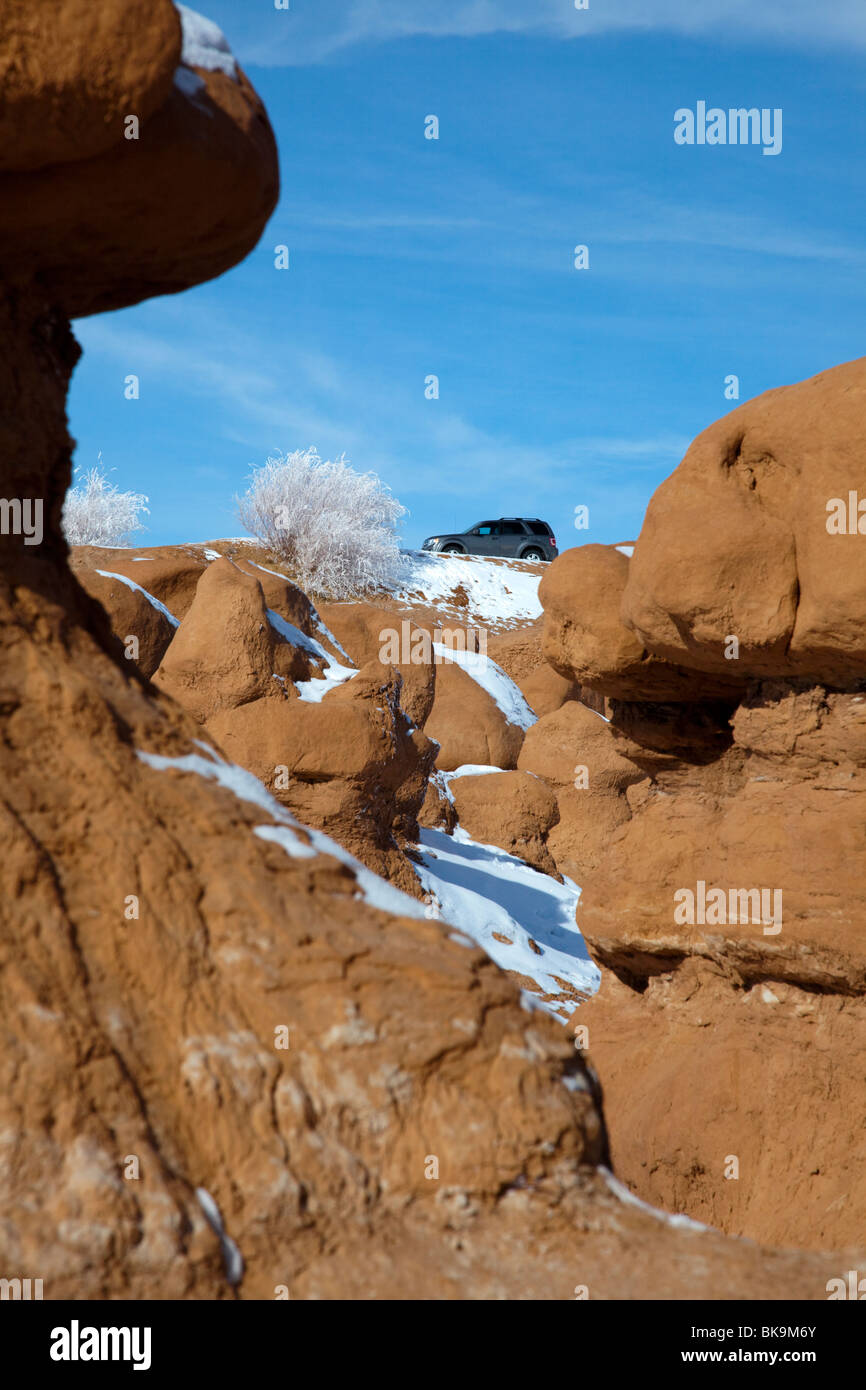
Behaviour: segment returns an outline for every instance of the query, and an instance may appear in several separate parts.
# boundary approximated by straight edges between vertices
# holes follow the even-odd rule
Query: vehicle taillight
[[[552,547],[556,547],[556,541],[554,536],[550,534],[549,538],[549,542]]]

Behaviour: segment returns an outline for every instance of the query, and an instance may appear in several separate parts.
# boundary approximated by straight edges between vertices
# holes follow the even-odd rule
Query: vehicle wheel
[[[443,545],[441,553],[454,554],[463,554],[464,552],[462,547],[457,544],[448,544],[444,546]]]
[[[534,548],[530,548],[524,552],[521,558],[525,560],[544,560],[545,557],[541,550]]]

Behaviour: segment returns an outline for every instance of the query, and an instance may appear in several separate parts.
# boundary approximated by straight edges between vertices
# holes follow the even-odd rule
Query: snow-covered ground
[[[494,557],[479,557],[432,553],[416,550],[401,551],[402,568],[399,577],[383,591],[402,604],[436,609],[445,621],[505,630],[521,627],[539,620],[543,611],[538,596],[538,587],[547,567],[545,563]],[[213,542],[189,542],[187,548],[197,549],[208,562],[224,554],[213,546],[261,547],[261,541],[247,537],[223,538]],[[257,563],[258,568],[294,583],[290,576]]]
[[[422,829],[419,849],[423,863],[416,870],[436,909],[436,915],[481,946],[500,967],[532,980],[542,992],[534,997],[539,1004],[558,1016],[571,1014],[581,998],[597,991],[601,974],[590,958],[574,917],[581,890],[567,877],[561,884],[499,848],[476,843],[458,826],[451,835],[440,829]]]
[[[523,625],[541,617],[542,608],[538,598],[538,586],[546,568],[543,562],[513,561],[415,551],[404,551],[405,573],[389,590],[394,598],[407,603],[423,603],[441,610],[443,615],[492,627],[509,628]],[[455,590],[462,586],[468,600],[468,607],[454,602]]]
[[[174,770],[214,780],[238,797],[259,807],[269,822],[256,827],[253,834],[280,845],[290,856],[305,858],[320,853],[329,853],[354,870],[360,896],[370,905],[399,915],[438,920],[454,928],[454,940],[477,943],[501,967],[533,982],[538,991],[524,991],[528,1001],[564,1020],[584,997],[598,990],[601,975],[591,960],[574,918],[581,890],[567,878],[562,884],[496,847],[477,844],[458,826],[452,835],[437,829],[421,830],[419,876],[428,898],[427,905],[405,894],[358,862],[350,853],[318,829],[302,826],[253,774],[223,759],[206,743],[196,740],[201,752],[180,757],[168,757],[141,752],[137,756],[156,771]]]
[[[418,873],[428,899],[425,905],[378,877],[322,832],[300,825],[254,776],[223,760],[202,742],[200,753],[176,759],[139,755],[155,769],[174,769],[217,780],[244,800],[255,802],[266,815],[254,833],[281,845],[290,854],[303,857],[320,852],[332,854],[351,867],[358,883],[358,895],[374,906],[409,917],[434,917],[453,929],[454,940],[477,944],[503,969],[524,978],[526,999],[562,1020],[600,984],[600,973],[590,958],[575,919],[581,889],[568,878],[561,883],[498,847],[477,843],[458,825],[451,835],[441,829],[422,829]],[[537,592],[544,564],[414,552],[404,552],[408,570],[401,584],[389,592],[398,601],[436,609],[444,620],[501,628],[520,627],[542,615]],[[516,684],[488,656],[433,643],[437,659],[455,661],[491,695],[510,722],[526,729],[537,720]],[[312,614],[321,638],[346,658],[344,666],[314,637],[308,636],[273,610],[268,610],[269,623],[283,638],[327,663],[324,672],[297,687],[302,699],[319,700],[329,690],[358,674],[315,610]],[[454,777],[497,772],[499,768],[467,766],[436,777],[447,797]],[[163,606],[135,582],[119,574],[112,576],[145,594],[157,608]],[[219,557],[219,550],[203,547],[208,562]]]

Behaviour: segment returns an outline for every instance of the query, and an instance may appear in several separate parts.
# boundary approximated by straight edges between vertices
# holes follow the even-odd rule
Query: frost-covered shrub
[[[140,514],[149,514],[148,497],[142,494],[120,491],[116,485],[110,482],[103,468],[100,455],[98,464],[82,475],[70,488],[65,498],[62,515],[62,526],[67,542],[71,545],[121,546],[128,543],[133,533],[145,529],[139,520]]]
[[[270,457],[263,466],[254,469],[247,493],[237,501],[239,519],[248,531],[291,566],[300,586],[334,598],[347,598],[365,590],[383,587],[400,575],[401,563],[395,528],[406,511],[375,473],[357,473],[342,456],[333,461],[321,459],[316,448]]]

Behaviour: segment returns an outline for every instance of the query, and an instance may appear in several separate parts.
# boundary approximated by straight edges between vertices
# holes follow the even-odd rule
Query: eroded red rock
[[[272,643],[261,582],[216,563],[202,575],[172,646],[190,624],[168,667],[197,718],[120,659],[105,610],[72,577],[59,524],[72,453],[63,406],[78,351],[66,316],[132,302],[218,273],[251,246],[274,198],[274,157],[262,109],[242,79],[208,74],[198,115],[176,90],[146,124],[140,151],[112,149],[75,162],[4,175],[0,330],[0,481],[4,495],[43,499],[47,535],[37,554],[12,535],[0,547],[0,972],[0,1130],[14,1137],[14,1162],[0,1167],[0,1262],[4,1270],[38,1270],[48,1298],[224,1298],[232,1294],[219,1242],[195,1196],[209,1192],[241,1257],[239,1295],[270,1300],[283,1285],[294,1298],[565,1298],[581,1283],[593,1297],[826,1297],[827,1280],[860,1258],[766,1250],[709,1232],[677,1229],[619,1199],[602,1170],[608,1152],[597,1084],[563,1028],[523,1007],[515,983],[433,921],[377,910],[358,872],[294,825],[258,782],[223,761],[203,724],[304,703],[262,688]],[[403,719],[394,679],[369,666],[315,707],[331,714],[343,748],[364,719],[362,750],[375,743],[374,704],[380,699],[385,731]],[[225,653],[204,597],[236,620],[239,653]],[[225,694],[207,689],[209,630]],[[80,86],[87,107],[91,56],[81,52]],[[165,11],[154,6],[154,49],[159,52]],[[770,743],[751,718],[743,738]]]
[[[849,496],[862,484],[866,366],[857,361],[749,402],[704,432],[653,498],[631,562],[599,547],[584,547],[557,560],[544,580],[546,651],[556,666],[610,698],[610,746],[646,777],[625,789],[626,809],[573,872],[582,886],[579,925],[604,973],[599,994],[584,1010],[592,1052],[603,1075],[615,1161],[639,1195],[759,1240],[827,1246],[853,1240],[862,1138],[842,1117],[857,1105],[858,1081],[849,1062],[866,992],[866,904],[859,867],[866,817],[866,655],[862,643],[862,587],[855,535],[827,527],[829,499]],[[520,763],[545,775],[544,720],[527,737]],[[728,1155],[741,1160],[739,1181],[722,1171]],[[551,835],[549,846],[563,868],[562,848]],[[560,827],[569,821],[560,795]]]
[[[477,842],[496,845],[540,870],[558,877],[556,865],[547,845],[549,835],[559,819],[556,797],[543,780],[523,772],[509,771],[475,776],[465,775],[451,780],[450,791],[460,826]]]
[[[425,727],[429,737],[437,741],[440,746],[436,761],[438,768],[449,771],[468,764],[493,766],[506,770],[515,767],[524,736],[524,730],[510,721],[491,695],[465,670],[455,663],[446,660],[437,668],[435,700]]]
[[[858,359],[796,384],[771,390],[737,408],[703,432],[650,502],[631,565],[622,608],[623,619],[653,655],[727,678],[809,676],[818,684],[847,686],[866,672],[864,552],[859,524],[859,497],[866,499],[866,464],[862,448],[866,393],[866,359]],[[730,659],[730,636],[738,638],[738,657]],[[842,531],[834,502],[841,502]]]
[[[546,569],[538,592],[545,609],[544,654],[558,674],[604,696],[652,701],[691,701],[723,697],[742,688],[736,676],[730,678],[727,671],[713,679],[697,677],[682,666],[660,658],[623,620],[622,609],[631,561],[614,547],[592,544],[566,551]]]

